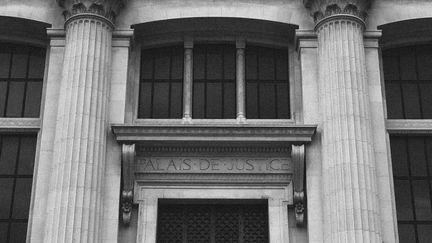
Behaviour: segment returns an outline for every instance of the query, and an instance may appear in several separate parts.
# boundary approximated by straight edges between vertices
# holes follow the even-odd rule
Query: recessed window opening
[[[141,54],[141,68],[139,97],[138,118],[145,118],[224,119],[290,119],[290,95],[288,64],[288,48],[271,48],[246,45],[240,41],[235,44],[195,44],[187,42],[183,48],[178,46],[144,50]]]

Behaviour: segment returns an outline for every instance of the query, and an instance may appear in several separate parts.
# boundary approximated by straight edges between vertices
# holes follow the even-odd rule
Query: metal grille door
[[[201,204],[197,203],[191,204],[176,204],[160,203],[158,208],[157,243],[268,243],[268,213],[267,204]]]

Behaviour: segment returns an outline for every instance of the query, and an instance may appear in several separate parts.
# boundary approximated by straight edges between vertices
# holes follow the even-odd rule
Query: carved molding
[[[367,12],[370,7],[372,0],[303,0],[305,7],[309,9],[314,19],[315,23],[319,23],[322,20],[328,17],[335,15],[339,15],[341,14],[355,16],[365,21],[367,17]]]
[[[129,225],[130,224],[132,204],[133,202],[133,196],[134,174],[134,170],[135,148],[135,144],[122,144],[122,181],[123,185],[121,197],[121,206],[122,220],[125,225]]]
[[[293,175],[289,173],[279,174],[213,174],[206,173],[200,174],[178,174],[170,173],[172,174],[150,173],[138,173],[134,176],[138,184],[155,183],[184,184],[195,184],[200,185],[207,184],[214,184],[221,185],[228,184],[257,185],[257,184],[264,185],[286,185],[293,179]]]
[[[413,135],[432,134],[432,119],[388,119],[386,122],[386,127],[387,131],[391,134],[408,134]]]
[[[294,166],[293,189],[293,201],[295,209],[296,223],[297,226],[302,227],[305,225],[305,221],[306,201],[304,186],[305,180],[305,150],[304,145],[292,145],[292,150],[291,155]]]
[[[178,145],[174,146],[153,146],[149,145],[137,144],[136,150],[137,154],[150,153],[288,153],[292,152],[290,147],[274,146],[276,147],[266,146],[223,146],[225,145],[217,146],[182,146]]]
[[[41,124],[40,118],[0,118],[0,132],[5,133],[12,132],[10,133],[33,132],[38,132],[40,128],[40,124]]]
[[[117,15],[118,15],[121,8],[124,7],[126,0],[56,0],[59,5],[64,9],[63,14],[66,20],[73,16],[80,14],[93,14],[98,15],[104,17],[113,22],[114,22]]]

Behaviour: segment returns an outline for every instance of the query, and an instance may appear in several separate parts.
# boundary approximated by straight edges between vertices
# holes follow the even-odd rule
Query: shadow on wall
[[[0,23],[2,23],[0,26],[0,42],[20,43],[25,44],[37,45],[45,47],[48,42],[47,38],[46,29],[52,26],[46,23],[26,19],[22,18],[10,17],[0,16]]]
[[[432,18],[421,18],[419,19],[413,19],[395,22],[378,26],[378,29],[382,30],[383,34],[380,43],[384,50],[385,49],[409,45],[418,44],[424,44],[432,42]]]

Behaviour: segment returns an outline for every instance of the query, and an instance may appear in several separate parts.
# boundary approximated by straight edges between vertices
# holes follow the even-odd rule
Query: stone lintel
[[[330,16],[339,14],[352,15],[361,18],[363,21],[366,20],[367,12],[370,7],[372,0],[303,0],[304,6],[309,9],[314,19],[315,23],[319,22],[323,19]]]
[[[66,20],[75,15],[82,14],[87,14],[85,13],[99,15],[108,19],[114,23],[116,17],[119,13],[122,7],[124,7],[126,0],[56,0],[59,5],[64,9],[63,16],[64,14]]]

